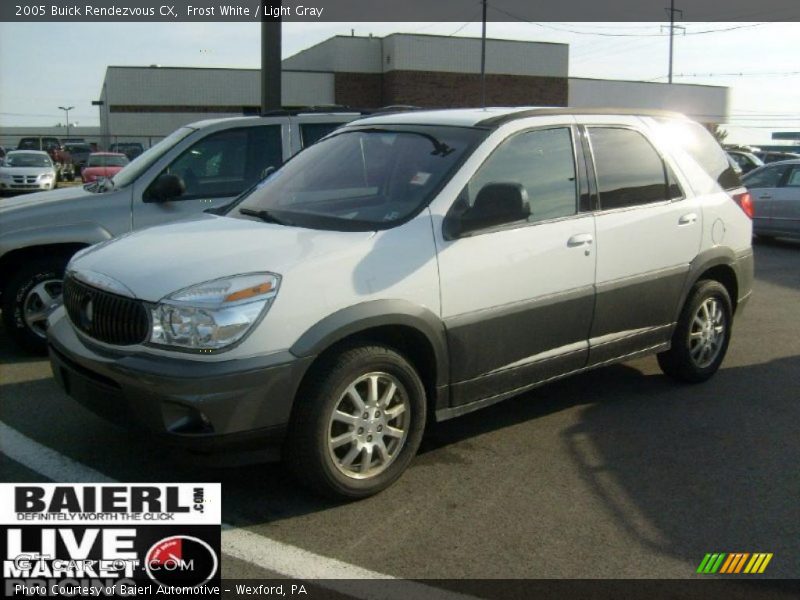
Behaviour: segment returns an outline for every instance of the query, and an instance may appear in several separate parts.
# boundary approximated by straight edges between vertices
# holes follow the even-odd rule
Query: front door
[[[519,132],[503,140],[471,178],[457,201],[471,206],[481,188],[489,183],[509,183],[522,185],[532,212],[527,220],[449,240],[437,240],[441,287],[442,314],[447,331],[450,355],[453,406],[497,398],[547,378],[584,367],[587,355],[587,337],[592,315],[595,260],[593,215],[578,211],[578,177],[584,177],[584,164],[576,169],[575,130],[565,125]]]
[[[771,219],[772,231],[779,235],[784,234],[795,236],[800,234],[800,165],[794,164],[786,168],[788,172],[783,178],[779,187],[775,189],[772,201]]]

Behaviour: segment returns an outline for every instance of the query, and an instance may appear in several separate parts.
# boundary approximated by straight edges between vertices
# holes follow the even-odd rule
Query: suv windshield
[[[486,132],[478,129],[459,127],[387,126],[344,130],[309,147],[260,184],[228,213],[233,217],[245,212],[249,216],[310,228],[351,231],[366,231],[389,228],[415,214],[428,202]]]
[[[147,169],[175,145],[196,130],[190,127],[182,127],[171,134],[159,142],[137,157],[122,170],[115,175],[112,179],[115,188],[119,188],[128,186],[135,180]]]

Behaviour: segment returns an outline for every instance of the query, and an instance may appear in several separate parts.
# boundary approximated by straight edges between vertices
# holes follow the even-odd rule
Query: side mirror
[[[165,202],[179,197],[185,193],[186,187],[182,178],[174,174],[162,174],[150,185],[144,198],[144,202]]]
[[[518,183],[488,183],[478,193],[473,205],[463,212],[449,227],[449,237],[456,238],[472,232],[491,228],[506,224],[527,220],[531,213],[529,201],[525,187]]]

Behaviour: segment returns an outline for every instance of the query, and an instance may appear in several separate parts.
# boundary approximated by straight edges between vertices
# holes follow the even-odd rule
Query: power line
[[[787,77],[800,75],[800,71],[765,71],[763,72],[738,72],[716,73],[711,72],[705,73],[701,72],[697,73],[683,73],[675,74],[675,77],[768,77],[785,76]],[[666,78],[667,76],[662,75],[646,81],[655,81]]]
[[[503,14],[513,19],[546,29],[580,35],[584,35],[606,37],[669,37],[669,33],[619,33],[580,31],[576,29],[556,27],[552,25],[539,22],[535,22],[495,6],[490,5],[489,8],[495,11]],[[696,31],[687,31],[684,35],[702,35],[726,32],[772,24],[769,22],[743,24],[724,28],[711,29]]]

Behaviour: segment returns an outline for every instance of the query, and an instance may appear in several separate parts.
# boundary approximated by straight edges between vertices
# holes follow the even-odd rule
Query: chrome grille
[[[147,311],[142,302],[137,300],[110,293],[85,284],[68,274],[64,281],[63,296],[66,310],[74,326],[87,335],[102,342],[115,345],[130,345],[142,343],[147,339],[150,327]]]

